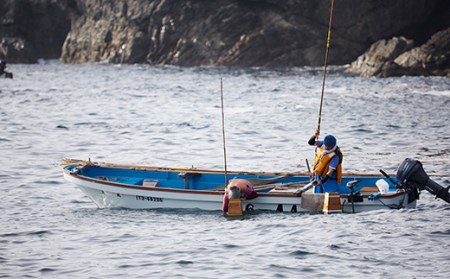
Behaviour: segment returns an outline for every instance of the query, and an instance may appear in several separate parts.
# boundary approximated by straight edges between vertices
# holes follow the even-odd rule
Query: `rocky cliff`
[[[59,57],[63,63],[135,63],[168,64],[186,66],[213,65],[282,67],[287,66],[317,66],[323,64],[330,8],[330,1],[295,0],[124,0],[68,0],[64,1],[48,0],[3,0],[0,9],[0,15],[8,15],[0,27],[1,32],[8,31],[8,37],[0,33],[0,37],[16,38],[23,41],[22,53],[31,52],[29,62],[38,57]],[[368,1],[352,0],[335,0],[329,64],[347,64],[352,62],[374,42],[396,36],[404,36],[413,40],[413,45],[422,44],[434,33],[450,26],[450,1],[446,0],[372,0]],[[16,61],[9,56],[9,61]]]
[[[71,23],[69,17],[69,10],[77,10],[69,5],[75,5],[75,1],[37,0],[0,0],[0,58],[6,58],[8,62],[17,63],[35,63],[38,58],[59,58],[61,54],[61,49],[63,44],[70,29]]]
[[[435,34],[425,43],[415,48],[413,40],[407,39],[403,37],[395,37],[389,40],[381,40],[375,43],[362,55],[353,63],[347,71],[359,74],[365,77],[375,76],[382,77],[409,75],[421,75],[426,76],[430,75],[450,77],[450,27]]]

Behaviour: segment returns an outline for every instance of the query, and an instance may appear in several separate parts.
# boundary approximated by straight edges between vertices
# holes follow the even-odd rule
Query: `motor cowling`
[[[445,188],[429,178],[427,174],[424,170],[421,162],[410,158],[406,158],[401,164],[398,169],[396,176],[402,187],[406,189],[416,189],[420,191],[425,189],[438,198],[440,198],[450,203],[450,191],[449,193],[450,186]]]

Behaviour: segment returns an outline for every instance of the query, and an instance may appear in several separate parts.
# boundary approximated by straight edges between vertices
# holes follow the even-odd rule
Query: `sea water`
[[[222,132],[225,132],[228,170],[281,171],[307,171],[306,159],[313,160],[314,150],[306,143],[317,127],[323,75],[321,68],[300,68],[272,70],[252,68],[200,68],[154,67],[146,65],[61,65],[56,62],[32,65],[9,65],[15,79],[0,79],[0,166],[0,278],[447,278],[450,273],[450,205],[423,192],[415,210],[381,210],[360,214],[320,215],[256,212],[237,220],[227,220],[219,213],[194,210],[149,210],[99,209],[73,185],[64,181],[59,164],[63,158],[156,166],[224,169]],[[321,125],[321,137],[333,133],[345,155],[343,166],[345,172],[379,173],[380,168],[391,174],[406,157],[420,160],[430,177],[445,187],[450,186],[450,79],[441,77],[362,78],[346,74],[341,67],[331,67],[326,80]],[[225,126],[221,125],[221,79],[223,84]]]

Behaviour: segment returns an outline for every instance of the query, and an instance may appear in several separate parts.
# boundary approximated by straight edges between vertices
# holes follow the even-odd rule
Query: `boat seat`
[[[159,181],[157,180],[144,179],[142,185],[144,187],[158,187],[159,183]]]
[[[142,179],[138,178],[130,177],[124,177],[106,176],[99,176],[95,177],[95,178],[100,180],[114,182],[114,183],[118,183],[132,185],[142,185]]]
[[[191,177],[200,176],[201,174],[202,173],[194,172],[180,172],[178,175],[179,178],[187,178]]]
[[[378,187],[374,186],[365,186],[363,187],[358,191],[363,194],[363,193],[367,194],[370,193],[370,194],[374,193],[379,192],[379,191]]]
[[[189,189],[189,178],[193,178],[194,177],[202,175],[200,174],[202,173],[194,172],[180,172],[178,175],[178,177],[184,179],[184,187],[185,189]]]

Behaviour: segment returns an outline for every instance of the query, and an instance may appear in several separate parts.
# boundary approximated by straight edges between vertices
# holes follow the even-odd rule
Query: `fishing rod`
[[[221,77],[220,81],[221,95],[221,111],[222,129],[223,149],[224,165],[225,185],[228,185],[227,164],[226,147],[225,131],[224,124],[224,110],[223,91],[223,81]]]
[[[328,57],[330,45],[331,35],[332,21],[334,5],[334,0],[331,0],[330,16],[329,21],[328,32],[325,57],[324,68],[321,97],[320,103],[320,107],[318,117],[318,122],[316,136],[316,140],[317,142],[319,137],[320,131],[321,119],[323,103],[325,87],[325,83],[327,71]]]

